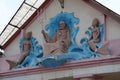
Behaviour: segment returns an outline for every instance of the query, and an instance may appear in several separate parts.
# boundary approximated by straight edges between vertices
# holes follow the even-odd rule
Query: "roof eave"
[[[83,0],[83,1],[92,7],[98,10],[102,13],[112,18],[118,22],[119,24],[120,22],[120,15],[116,13],[104,6],[98,2],[94,0]]]
[[[39,16],[43,11],[44,9],[48,7],[46,5],[50,4],[53,0],[46,0],[34,13],[22,26],[9,40],[2,46],[1,45],[2,49],[6,49],[9,44],[20,34],[21,30],[21,29],[25,29],[30,22],[31,22],[33,18],[37,16],[39,11],[40,12],[41,12],[40,14],[39,12]],[[120,22],[120,15],[119,15],[111,10],[102,5],[96,1],[94,0],[83,0],[83,1],[94,8],[98,10],[102,13],[112,18],[118,22],[119,24]],[[42,9],[42,12],[41,11]]]
[[[43,10],[48,7],[48,5],[54,0],[45,0],[45,2],[38,8],[26,22],[22,25],[18,31],[16,31],[14,35],[2,46],[1,45],[2,49],[4,49],[5,50],[10,43],[20,34],[21,30],[21,29],[25,29],[29,24],[29,22],[30,24],[32,20],[33,22],[34,17],[38,16],[38,11],[40,16],[41,13],[42,15]]]

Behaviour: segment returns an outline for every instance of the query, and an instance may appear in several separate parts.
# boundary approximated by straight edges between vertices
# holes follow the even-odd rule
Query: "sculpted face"
[[[25,39],[29,40],[32,36],[32,32],[27,32],[25,35]]]
[[[98,27],[99,25],[99,20],[96,18],[95,18],[92,23],[92,26],[96,27],[94,26]]]
[[[59,26],[60,24],[60,29],[64,29],[66,26],[65,22],[64,21],[60,21]]]

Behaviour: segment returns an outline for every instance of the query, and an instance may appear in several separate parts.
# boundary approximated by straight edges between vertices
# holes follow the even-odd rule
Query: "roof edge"
[[[43,10],[49,6],[45,6],[51,3],[51,2],[55,0],[45,0],[45,1],[32,15],[22,26],[18,31],[16,31],[14,35],[2,46],[0,47],[5,50],[10,43],[20,34],[21,30],[21,29],[25,29],[27,26],[28,28],[28,26],[30,22],[34,22],[33,18],[34,19],[37,15],[38,17],[38,12],[40,12],[39,15],[42,14]],[[94,0],[83,0],[83,1],[92,7],[96,9],[102,13],[112,18],[118,22],[119,24],[120,22],[120,15],[119,15],[111,10],[104,6],[98,2]],[[42,9],[42,13],[41,11]]]
[[[45,6],[49,4],[54,0],[45,0],[45,2],[35,11],[25,23],[21,26],[19,30],[14,33],[14,35],[12,35],[12,36],[2,47],[1,45],[2,49],[4,49],[5,50],[10,43],[20,34],[21,30],[26,28],[29,24],[30,23],[35,21],[33,20],[37,15],[38,17],[38,12],[40,12],[39,15],[41,15],[44,9],[48,7],[49,6]]]
[[[111,10],[100,3],[94,0],[83,0],[83,1],[92,7],[104,14],[110,17],[116,21],[120,24],[120,15]]]

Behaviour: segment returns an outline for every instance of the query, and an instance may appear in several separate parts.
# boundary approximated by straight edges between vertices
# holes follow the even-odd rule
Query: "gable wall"
[[[102,24],[104,19],[104,18],[102,13],[101,13],[95,9],[91,7],[85,3],[81,0],[65,0],[65,10],[63,11],[68,12],[70,12],[68,13],[74,12],[75,16],[80,19],[80,23],[76,26],[79,26],[80,28],[80,29],[76,38],[76,41],[79,46],[80,44],[79,42],[82,37],[85,37],[85,34],[84,33],[91,24],[92,20],[95,18],[101,19],[100,20]],[[35,37],[39,43],[39,44],[43,45],[45,42],[41,33],[41,30],[45,27],[42,27],[40,23],[41,17],[44,18],[45,18],[45,22],[43,24],[44,26],[48,24],[50,19],[51,18],[55,16],[56,15],[61,12],[61,8],[60,5],[57,0],[54,0],[50,5],[43,13],[43,14],[38,17],[30,26],[31,27],[28,27],[26,31],[32,31],[33,33],[33,37]],[[115,39],[116,39],[120,38],[119,33],[120,35],[120,24],[119,24],[115,21],[112,19],[108,17],[107,20],[107,36],[108,40]],[[19,52],[19,42],[20,36],[18,36],[7,48],[5,51],[5,55],[8,56],[15,55],[13,54],[18,54]]]

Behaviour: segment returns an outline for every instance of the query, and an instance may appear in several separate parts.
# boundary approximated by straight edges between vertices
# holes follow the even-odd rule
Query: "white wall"
[[[96,18],[100,19],[101,22],[103,22],[103,14],[88,5],[81,0],[65,0],[65,10],[63,11],[71,13],[74,12],[76,17],[80,19],[80,23],[78,25],[80,28],[80,30],[76,38],[76,41],[78,45],[80,45],[79,42],[81,38],[85,36],[84,32],[86,31],[89,26],[90,26],[93,19]],[[45,44],[43,37],[41,33],[41,31],[43,28],[40,23],[41,17],[45,18],[45,23],[43,24],[44,26],[48,24],[50,19],[51,18],[55,16],[59,13],[61,12],[61,8],[59,2],[56,0],[54,0],[50,6],[45,10],[43,14],[38,17],[30,26],[30,27],[27,28],[27,31],[31,31],[33,32],[33,36],[39,41],[39,44],[43,45],[44,42]],[[107,22],[107,35],[109,40],[114,39],[120,38],[119,33],[120,35],[120,24],[119,24],[115,21],[108,17]],[[5,54],[9,56],[12,55],[19,53],[19,41],[20,37],[17,37],[7,48],[5,52]]]

